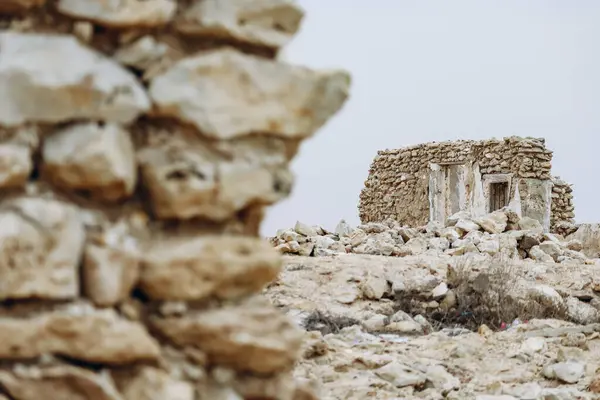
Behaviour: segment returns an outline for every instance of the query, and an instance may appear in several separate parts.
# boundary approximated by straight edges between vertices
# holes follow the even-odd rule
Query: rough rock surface
[[[288,64],[277,58],[277,51],[298,32],[304,13],[292,0],[231,1],[197,0],[0,0],[3,30],[0,34],[0,279],[0,399],[196,400],[205,399],[315,400],[311,381],[295,377],[292,371],[302,351],[302,329],[258,295],[281,271],[281,255],[257,235],[266,207],[290,195],[293,179],[289,166],[303,140],[316,132],[347,100],[351,78],[344,71],[320,71]]]
[[[265,291],[266,297],[306,329],[303,358],[293,373],[298,377],[314,382],[322,399],[440,399],[467,400],[496,399],[599,399],[600,317],[583,311],[600,307],[600,280],[599,259],[592,264],[575,263],[569,264],[544,263],[528,259],[500,259],[486,254],[457,256],[433,254],[399,257],[351,254],[338,254],[331,257],[308,257],[286,256],[281,277]],[[504,319],[496,325],[490,314],[481,314],[485,301],[503,305],[498,315]],[[587,319],[573,323],[563,307],[567,302],[578,316],[585,315]],[[387,286],[381,295],[372,296],[381,285]],[[491,296],[479,296],[477,291]]]

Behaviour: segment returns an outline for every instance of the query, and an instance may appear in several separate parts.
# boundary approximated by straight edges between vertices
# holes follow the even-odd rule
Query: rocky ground
[[[472,399],[484,400],[539,399],[600,399],[600,337],[600,260],[582,256],[578,244],[558,236],[543,234],[528,220],[511,222],[495,214],[496,228],[481,228],[486,222],[463,219],[444,227],[431,227],[410,231],[416,236],[403,235],[397,226],[375,232],[369,227],[316,235],[339,244],[319,244],[319,239],[295,231],[308,227],[280,232],[278,237],[294,232],[297,245],[314,244],[308,256],[286,255],[284,272],[263,293],[307,331],[304,355],[295,372],[297,377],[313,381],[319,388],[322,399]],[[392,251],[387,255],[353,254],[368,248],[382,248],[381,242],[391,245]],[[460,230],[467,222],[474,222],[472,231]],[[386,236],[395,240],[372,240],[366,245],[370,238]],[[416,237],[422,246],[409,244]],[[452,250],[467,247],[468,252]]]

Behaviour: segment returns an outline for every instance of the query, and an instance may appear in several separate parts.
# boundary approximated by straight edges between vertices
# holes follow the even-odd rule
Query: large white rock
[[[43,148],[44,170],[55,184],[68,189],[89,191],[94,197],[104,200],[113,201],[122,200],[133,193],[136,182],[137,168],[134,147],[129,133],[116,124],[81,123],[72,125],[53,133],[45,139]]]
[[[152,208],[158,218],[168,218],[187,219],[197,217],[217,221],[225,221],[239,211],[251,205],[261,204],[266,205],[272,204],[287,196],[291,190],[293,178],[287,166],[284,143],[264,137],[247,138],[243,140],[214,143],[198,140],[184,140],[177,136],[177,132],[171,132],[164,142],[150,145],[140,150],[138,157],[141,168],[142,177],[149,192]]]
[[[117,1],[95,0],[58,0],[57,9],[62,13],[72,17],[86,19],[92,21],[97,24],[114,27],[125,27],[138,26],[151,27],[163,25],[169,22],[173,17],[177,8],[177,2],[173,0],[121,0]]]
[[[229,48],[204,52],[177,62],[163,74],[156,77],[151,81],[149,90],[158,114],[178,118],[192,124],[204,135],[212,138],[229,139],[255,133],[265,133],[292,139],[308,138],[342,107],[347,98],[351,79],[346,71],[315,71],[307,68],[290,65],[245,54]]]
[[[276,48],[286,45],[298,30],[304,15],[303,11],[294,0],[196,0],[181,16],[177,21],[176,28],[183,34],[199,36],[220,37],[258,45]]]
[[[78,119],[103,120],[120,123],[128,123],[150,108],[150,102],[143,88],[137,81],[134,75],[110,59],[83,46],[73,36],[26,33],[5,32],[0,34],[0,90],[3,94],[0,98],[0,125],[9,126],[17,126],[26,122],[57,123]]]
[[[21,198],[3,204],[3,209],[0,214],[0,299],[70,299],[79,296],[79,268],[85,236],[85,231],[77,210],[61,202],[36,198]]]

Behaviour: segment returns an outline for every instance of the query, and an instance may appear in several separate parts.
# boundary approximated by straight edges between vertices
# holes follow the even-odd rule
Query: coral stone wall
[[[277,276],[281,259],[267,242],[257,237],[264,208],[289,195],[293,180],[288,165],[301,143],[341,108],[348,95],[350,76],[342,71],[317,71],[276,61],[276,52],[296,34],[304,14],[291,0],[215,0],[10,0],[0,2],[0,274],[0,398],[23,400],[46,398],[120,400],[159,399],[314,399],[308,387],[293,378],[292,371],[302,340],[301,331],[256,293]]]
[[[510,137],[500,140],[470,141],[454,141],[422,144],[400,149],[379,151],[370,167],[368,177],[360,194],[359,215],[363,223],[381,221],[391,218],[409,226],[418,226],[426,224],[429,219],[428,187],[429,183],[429,164],[459,164],[469,162],[477,162],[482,176],[489,174],[511,174],[518,178],[550,179],[552,152],[546,149],[544,139]],[[512,196],[515,190],[515,179],[510,190]]]
[[[552,200],[551,207],[552,211],[551,218],[551,225],[553,230],[563,230],[570,225],[574,225],[575,221],[574,220],[575,215],[574,211],[573,192],[572,185],[562,180],[558,177],[554,177],[552,180],[553,184],[552,193]]]

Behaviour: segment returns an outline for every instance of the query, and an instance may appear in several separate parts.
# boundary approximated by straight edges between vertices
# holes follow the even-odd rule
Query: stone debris
[[[313,136],[347,101],[351,80],[347,71],[316,70],[283,62],[277,54],[299,31],[305,13],[293,0],[2,0],[0,6],[3,25],[0,40],[0,214],[0,399],[196,400],[213,399],[317,400],[319,389],[310,377],[296,376],[293,370],[303,350],[303,332],[283,312],[259,297],[261,291],[274,283],[281,270],[281,255],[257,235],[266,208],[290,195],[294,179],[289,167],[303,139]],[[372,296],[382,296],[380,282],[373,281]]]
[[[556,263],[517,258],[504,260],[484,253],[457,255],[428,252],[400,257],[358,254],[339,254],[334,257],[304,257],[287,254],[282,272],[277,282],[266,289],[265,294],[272,303],[283,309],[306,330],[303,355],[295,371],[297,376],[310,377],[319,384],[322,398],[366,399],[451,399],[455,400],[496,399],[596,399],[599,390],[597,370],[600,366],[600,317],[588,311],[600,309],[600,295],[590,290],[590,283],[600,278],[598,263]],[[481,314],[482,301],[495,301],[504,308],[497,314],[505,318],[503,325],[495,318],[488,319],[489,326],[478,322],[490,317]],[[381,226],[366,228],[373,235],[381,234]],[[461,322],[473,321],[468,329],[460,326]],[[317,232],[323,228],[310,227]]]
[[[545,262],[569,263],[592,262],[582,251],[582,243],[576,239],[567,240],[558,235],[544,233],[540,223],[528,217],[518,218],[511,210],[506,208],[479,218],[471,218],[468,214],[461,212],[448,218],[445,225],[433,223],[417,228],[405,227],[390,219],[382,223],[374,222],[363,224],[354,229],[342,220],[333,233],[317,226],[312,227],[298,221],[293,229],[280,230],[275,237],[269,239],[273,246],[282,253],[309,256],[332,256],[342,253],[350,253],[402,257],[422,254],[460,256],[467,254],[505,255],[510,258],[530,259]]]

